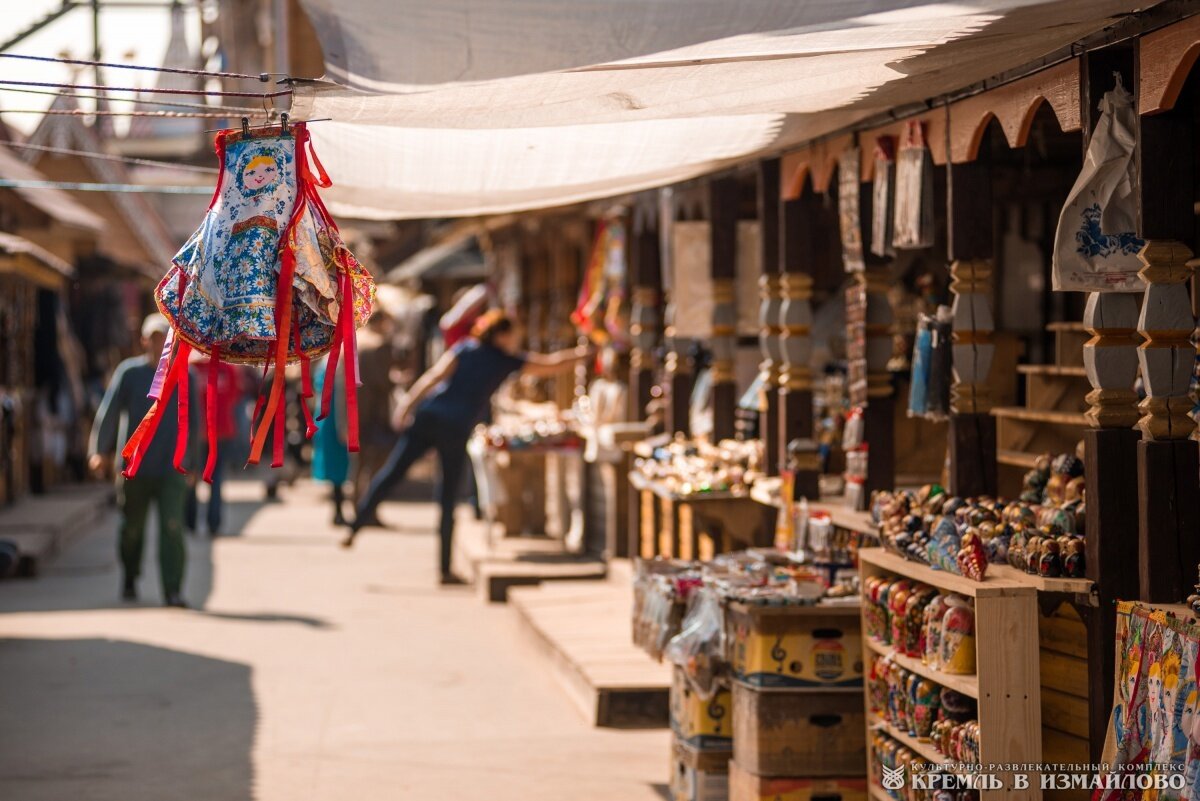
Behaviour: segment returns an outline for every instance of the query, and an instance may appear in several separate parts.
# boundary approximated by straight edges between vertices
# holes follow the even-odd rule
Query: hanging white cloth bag
[[[1058,291],[1141,292],[1145,284],[1137,274],[1143,266],[1137,256],[1145,242],[1136,236],[1136,167],[1134,159],[1136,117],[1132,97],[1118,77],[1115,87],[1105,94],[1099,106],[1101,114],[1085,156],[1083,168],[1066,201],[1057,226],[1053,259],[1053,290]]]

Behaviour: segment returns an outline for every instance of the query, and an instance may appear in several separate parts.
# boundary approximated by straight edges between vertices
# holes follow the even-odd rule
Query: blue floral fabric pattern
[[[291,247],[296,256],[292,316],[300,331],[300,348],[311,357],[330,348],[337,316],[337,263],[329,227],[306,198],[294,225],[288,228],[296,210],[298,178],[295,138],[276,129],[260,134],[227,133],[217,142],[222,161],[217,193],[201,225],[173,259],[173,267],[155,291],[159,308],[171,321],[180,336],[205,353],[219,346],[223,360],[258,364],[272,357],[276,336],[275,309],[282,248]]]

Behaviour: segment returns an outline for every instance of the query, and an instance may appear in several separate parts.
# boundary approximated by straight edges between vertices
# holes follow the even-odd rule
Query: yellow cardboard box
[[[858,606],[794,606],[778,607],[749,605],[739,602],[730,602],[726,615],[728,656],[735,678],[750,686],[765,689],[814,689],[861,688],[863,681],[863,665],[859,610]]]
[[[730,688],[722,687],[708,700],[702,699],[691,687],[682,668],[675,666],[670,694],[670,721],[672,730],[679,740],[693,749],[727,751],[732,748],[732,700]]]

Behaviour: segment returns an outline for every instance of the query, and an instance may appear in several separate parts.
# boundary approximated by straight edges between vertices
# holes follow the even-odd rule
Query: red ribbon
[[[218,457],[218,434],[217,430],[218,414],[218,382],[220,359],[219,347],[213,346],[210,357],[208,380],[206,391],[206,412],[208,451],[203,476],[205,482],[211,484]]]
[[[186,476],[187,471],[183,464],[187,451],[189,429],[190,397],[189,379],[190,375],[188,364],[191,348],[188,343],[182,342],[175,358],[183,363],[177,380],[178,388],[177,413],[177,433],[173,458],[173,464],[176,471]]]

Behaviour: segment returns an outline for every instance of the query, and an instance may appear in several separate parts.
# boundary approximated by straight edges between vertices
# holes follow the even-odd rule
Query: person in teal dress
[[[338,386],[333,394],[332,413],[317,421],[317,430],[313,437],[312,475],[314,480],[330,482],[332,489],[332,498],[334,507],[333,524],[339,526],[347,524],[342,509],[344,497],[344,485],[348,477],[349,459],[345,435],[346,427],[344,403],[342,389]],[[322,387],[328,360],[324,359],[315,367],[313,379],[314,386]],[[344,383],[340,372],[335,379],[338,385]]]

